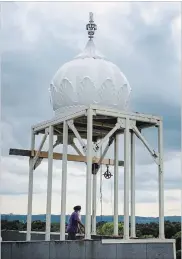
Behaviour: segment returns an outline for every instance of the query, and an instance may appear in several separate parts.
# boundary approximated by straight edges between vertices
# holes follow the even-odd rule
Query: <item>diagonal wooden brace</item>
[[[36,162],[37,164],[38,157],[39,159],[39,154],[43,147],[49,133],[48,129],[47,129],[44,136],[43,137],[38,149],[34,158],[32,166],[34,169]]]
[[[38,157],[37,161],[34,166],[34,170],[40,165],[43,159],[44,158]],[[59,142],[58,138],[53,146],[53,149],[58,145],[60,144],[60,140]]]
[[[71,121],[67,121],[67,123],[69,127],[73,132],[74,133],[76,138],[77,138],[81,145],[85,155],[86,153],[86,145],[82,139],[74,124],[73,120],[69,120]]]
[[[111,136],[112,137],[115,132],[120,128],[121,128],[121,123],[118,121],[115,125],[113,129],[102,139],[101,140],[100,142],[96,144],[96,149],[95,147],[96,151],[98,151],[103,144],[108,138],[109,140]]]
[[[98,162],[98,167],[99,168],[95,169],[95,174],[99,171],[100,167],[100,164],[101,166],[103,159],[104,161],[104,158],[107,153],[109,149],[109,148],[113,142],[114,141],[114,137],[112,137],[114,136],[110,137],[108,143],[103,152],[101,155],[101,156]]]
[[[74,141],[71,145],[77,153],[81,156],[83,156],[82,152],[80,150],[75,143]]]
[[[150,147],[148,143],[142,135],[136,126],[133,126],[132,128],[135,134],[142,142],[149,152],[153,158],[156,164],[159,165],[159,162],[157,158],[158,158],[158,154]]]

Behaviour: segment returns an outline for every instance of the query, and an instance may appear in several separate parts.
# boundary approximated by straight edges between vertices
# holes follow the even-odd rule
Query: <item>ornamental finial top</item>
[[[89,22],[86,26],[86,30],[88,31],[88,36],[90,39],[90,40],[94,37],[95,31],[96,29],[97,31],[97,26],[94,22],[93,18],[93,14],[91,11],[89,14]]]

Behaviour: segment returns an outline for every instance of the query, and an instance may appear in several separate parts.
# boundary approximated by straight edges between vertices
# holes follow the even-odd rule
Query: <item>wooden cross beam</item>
[[[30,157],[34,157],[37,151],[35,149],[34,151],[21,149],[12,149],[12,147],[9,151],[9,155],[21,156]],[[86,156],[76,155],[68,154],[67,156],[67,160],[69,161],[78,162],[86,162]],[[107,165],[114,165],[114,160],[112,159],[103,159],[102,162],[102,164]],[[53,155],[53,159],[58,160],[62,160],[62,158],[63,154],[54,152]],[[44,151],[41,151],[39,154],[39,158],[48,158],[48,152]],[[100,158],[93,158],[93,163],[98,163]],[[118,166],[124,166],[124,161],[118,161]]]

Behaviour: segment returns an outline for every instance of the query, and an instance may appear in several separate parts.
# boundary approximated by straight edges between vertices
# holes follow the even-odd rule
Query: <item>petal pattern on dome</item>
[[[105,82],[103,82],[99,90],[98,91],[99,99],[100,99],[99,103],[103,105],[106,105],[107,102],[107,105],[112,106],[118,105],[117,104],[117,96],[116,89],[114,85],[112,80],[110,79],[106,79]]]
[[[53,108],[53,110],[55,110],[59,108],[60,107],[60,103],[62,98],[59,92],[58,92],[53,84],[52,85],[51,83],[50,88],[51,101]]]
[[[123,92],[123,86],[120,86],[119,91],[118,89],[118,94],[117,98],[118,100],[118,104],[119,108],[123,108],[123,99],[124,101]]]
[[[131,88],[129,88],[127,84],[125,85],[124,86],[125,100],[125,107],[123,107],[127,110],[129,107],[129,101],[131,92]]]
[[[126,103],[128,102],[129,92],[128,86],[129,85],[125,84],[123,86],[123,102],[125,106],[126,109]]]
[[[71,83],[68,79],[64,78],[61,82],[60,87],[59,85],[58,91],[60,94],[60,99],[61,97],[60,102],[61,106],[68,106],[75,101],[75,95],[73,87]]]
[[[80,83],[77,89],[77,92],[79,103],[85,104],[92,103],[97,103],[98,101],[97,91],[95,86],[94,84],[89,77],[84,77],[82,81]]]
[[[130,93],[128,86],[125,82],[123,85],[124,86],[121,86],[118,92],[118,101],[120,108],[125,109],[127,108],[127,105]]]

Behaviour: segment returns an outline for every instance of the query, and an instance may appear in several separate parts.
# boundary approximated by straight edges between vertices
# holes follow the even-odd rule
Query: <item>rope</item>
[[[113,202],[113,183],[112,179],[110,179],[111,183],[111,191],[110,195],[111,193],[110,200],[112,213],[113,222],[114,220],[114,215]]]
[[[101,162],[100,169],[100,197],[101,211],[100,210],[101,222],[102,220],[102,208],[103,210],[102,205],[103,205],[102,202],[102,180],[103,170],[103,166]],[[100,158],[102,154],[102,147],[101,145],[100,152]]]

